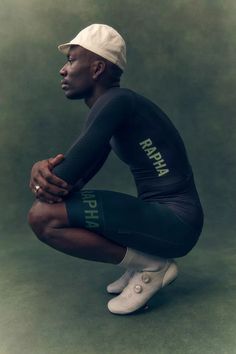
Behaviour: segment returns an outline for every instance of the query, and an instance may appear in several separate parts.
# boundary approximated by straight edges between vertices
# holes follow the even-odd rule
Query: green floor
[[[81,260],[60,253],[38,241],[28,229],[25,233],[4,235],[1,240],[0,263],[0,354],[149,354],[153,353],[164,354],[236,354],[236,267],[235,252],[236,242],[232,231],[223,235],[220,231],[210,234],[210,227],[206,227],[201,239],[193,251],[187,256],[178,260],[180,273],[177,281],[168,287],[161,290],[150,302],[150,307],[148,311],[138,314],[126,316],[111,315],[105,306],[111,297],[105,290],[106,284],[119,276],[122,270],[115,266]]]

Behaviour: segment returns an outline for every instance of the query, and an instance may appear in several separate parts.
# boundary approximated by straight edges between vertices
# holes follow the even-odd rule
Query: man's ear
[[[106,67],[106,63],[103,61],[101,60],[97,60],[93,62],[92,67],[93,72],[92,73],[92,77],[94,80],[98,79],[99,76],[104,72]]]

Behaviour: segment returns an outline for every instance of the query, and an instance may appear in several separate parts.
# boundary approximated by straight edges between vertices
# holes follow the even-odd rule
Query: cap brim
[[[66,44],[62,44],[58,46],[58,50],[64,54],[67,55],[69,51],[70,47],[72,44],[70,43],[64,43]]]

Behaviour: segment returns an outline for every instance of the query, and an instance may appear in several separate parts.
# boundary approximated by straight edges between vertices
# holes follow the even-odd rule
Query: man
[[[114,314],[128,314],[142,308],[156,292],[176,279],[178,272],[177,264],[173,258],[184,256],[194,247],[201,233],[203,225],[203,212],[194,181],[193,174],[182,139],[171,121],[158,106],[146,98],[131,90],[120,87],[120,78],[126,65],[126,47],[123,38],[110,25],[94,24],[84,28],[71,42],[58,46],[59,50],[68,55],[68,61],[60,71],[62,78],[62,87],[68,99],[84,99],[90,110],[79,137],[65,155],[59,154],[54,158],[37,162],[32,168],[30,186],[37,199],[29,213],[29,223],[39,239],[55,249],[73,256],[95,261],[116,264],[127,269],[123,276],[106,288],[109,293],[120,294],[108,302],[108,309]],[[129,166],[137,188],[137,197],[112,191],[83,189],[84,185],[90,180],[103,165],[111,149]]]

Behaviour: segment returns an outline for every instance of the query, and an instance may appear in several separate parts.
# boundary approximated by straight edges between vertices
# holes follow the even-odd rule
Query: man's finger
[[[44,169],[40,171],[41,175],[45,180],[51,184],[55,185],[65,190],[67,190],[68,184],[64,181],[55,175],[48,169]]]
[[[54,157],[49,159],[48,160],[51,166],[54,167],[62,162],[64,159],[65,158],[63,154],[59,154]]]
[[[45,191],[41,188],[36,192],[38,193],[35,193],[36,197],[37,198],[41,200],[43,200],[49,203],[52,202],[62,202],[63,200],[63,198],[53,195]]]
[[[62,197],[67,195],[69,191],[70,190],[68,190],[64,188],[59,187],[51,183],[47,182],[47,181],[44,177],[40,176],[35,181],[34,186],[37,185],[38,185],[41,187],[42,191],[46,192],[54,196],[58,197]]]

